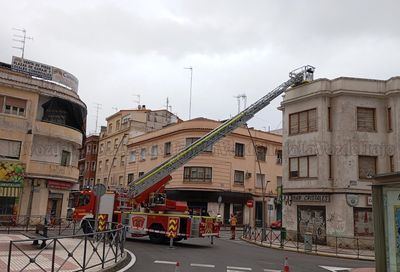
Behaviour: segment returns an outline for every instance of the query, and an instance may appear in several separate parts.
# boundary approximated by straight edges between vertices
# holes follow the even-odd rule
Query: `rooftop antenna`
[[[97,103],[93,103],[95,104],[96,111],[96,115],[95,130],[95,134],[97,134],[98,123],[99,111],[102,108],[102,104]]]
[[[118,110],[118,108],[117,107],[113,107],[111,108],[117,112]]]
[[[22,33],[22,35],[15,34],[12,36],[16,38],[13,38],[13,41],[20,43],[21,45],[20,47],[16,46],[13,46],[13,48],[20,50],[21,50],[22,53],[21,58],[24,59],[24,55],[26,40],[33,40],[33,37],[26,36],[26,29],[22,28],[22,29],[17,28],[13,28],[14,31],[18,31]]]
[[[240,113],[241,109],[241,98],[242,100],[244,105],[244,109],[246,109],[247,99],[247,98],[246,94],[240,94],[236,96],[233,97],[237,99],[238,105],[238,113]]]
[[[140,96],[141,98],[140,94],[133,94],[133,96],[137,98],[137,99],[132,102],[139,104],[138,105],[138,106],[142,105],[140,103]]]
[[[166,109],[169,110],[169,99],[167,96],[166,101]]]

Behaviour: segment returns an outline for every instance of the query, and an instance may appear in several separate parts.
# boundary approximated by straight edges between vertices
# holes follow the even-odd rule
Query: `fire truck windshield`
[[[78,205],[77,205],[78,207],[83,206],[85,206],[89,204],[90,202],[90,196],[85,194],[81,194],[79,197],[78,201]]]

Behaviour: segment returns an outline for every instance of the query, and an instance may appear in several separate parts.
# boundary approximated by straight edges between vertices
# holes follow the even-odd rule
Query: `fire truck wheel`
[[[151,242],[158,243],[163,243],[165,240],[166,239],[165,234],[161,233],[149,232],[149,237]],[[152,224],[150,227],[151,230],[161,231],[162,232],[166,232],[161,224]]]

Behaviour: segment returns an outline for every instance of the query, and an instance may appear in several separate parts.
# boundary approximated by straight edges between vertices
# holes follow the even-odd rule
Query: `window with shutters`
[[[372,132],[376,131],[376,121],[375,108],[367,108],[357,107],[357,130],[359,131]]]
[[[70,162],[71,152],[63,150],[61,156],[61,166],[69,166],[70,164]],[[87,171],[89,170],[89,166],[87,165]],[[86,163],[88,164],[88,162]]]
[[[291,114],[289,116],[289,135],[293,135],[298,134],[313,132],[317,131],[317,113],[316,109],[311,109],[309,110]]]
[[[143,161],[146,159],[146,148],[142,148],[140,152],[140,160]]]
[[[256,182],[255,187],[258,188],[264,188],[265,190],[265,174],[261,174],[257,173],[256,176]]]
[[[20,158],[21,142],[12,140],[0,139],[0,160],[3,159],[18,159]]]
[[[359,156],[358,159],[359,174],[359,178],[362,179],[372,178],[376,173],[376,165],[377,157],[375,156]]]
[[[282,164],[283,157],[282,150],[276,150],[276,163],[278,164]]]
[[[151,157],[152,159],[156,159],[158,155],[158,147],[157,145],[153,145],[151,148]]]
[[[128,186],[132,181],[133,183],[134,177],[134,173],[129,173],[128,176]]]
[[[27,100],[12,97],[6,96],[0,96],[0,112],[2,113],[20,116],[25,116],[26,112],[26,108]]]
[[[171,142],[166,142],[164,145],[164,155],[167,156],[171,155]]]
[[[184,177],[183,177],[185,182],[211,182],[212,180],[212,168],[210,167],[184,167]]]
[[[238,157],[244,157],[245,151],[245,145],[241,143],[235,143],[235,156]]]
[[[266,161],[267,148],[263,146],[257,146],[256,148],[257,156],[257,160],[260,161]]]
[[[311,156],[306,156],[289,158],[289,177],[292,178],[316,178],[317,176],[317,168],[318,170],[317,162],[317,158],[316,154]]]
[[[236,170],[234,172],[234,184],[237,185],[244,185],[244,171]]]

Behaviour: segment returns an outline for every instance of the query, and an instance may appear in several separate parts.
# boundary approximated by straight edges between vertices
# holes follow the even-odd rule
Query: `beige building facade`
[[[160,129],[164,127],[178,122],[180,118],[166,110],[149,110],[142,104],[138,109],[130,110],[121,110],[107,118],[107,126],[101,128],[99,140],[99,146],[97,159],[96,176],[96,183],[103,183],[111,189],[121,186],[127,186],[127,181],[125,178],[126,174],[127,152],[127,144],[129,138],[135,137],[151,131]]]
[[[0,68],[0,214],[6,214],[43,216],[49,214],[55,217],[65,217],[68,205],[70,190],[76,187],[78,178],[78,157],[86,122],[86,106],[80,99],[77,92],[63,86],[26,75],[19,72],[14,72],[9,64],[1,63]]]
[[[341,77],[333,80],[319,79],[307,84],[290,89],[285,95],[281,107],[284,127],[283,136],[283,189],[284,195],[283,224],[288,230],[301,232],[300,238],[306,233],[317,235],[319,243],[329,243],[329,236],[372,237],[374,232],[373,227],[371,187],[371,177],[380,173],[399,171],[400,117],[400,78],[396,77],[388,80],[376,80]]]
[[[276,219],[278,206],[277,199],[277,183],[281,183],[281,169],[282,136],[253,129],[249,129],[257,149],[257,157],[248,131],[245,127],[241,127],[219,141],[186,164],[172,173],[172,179],[166,186],[168,198],[186,202],[195,215],[207,212],[211,215],[221,214],[226,225],[232,212],[238,216],[239,224],[261,225],[262,213],[262,194],[261,187],[264,180],[269,181],[266,190],[266,218],[269,223]],[[221,124],[217,121],[201,118],[197,118],[129,139],[127,156],[126,179],[132,181],[170,157],[174,155],[193,142]],[[261,173],[256,158],[258,157],[260,163]],[[218,197],[222,200],[219,205]]]

